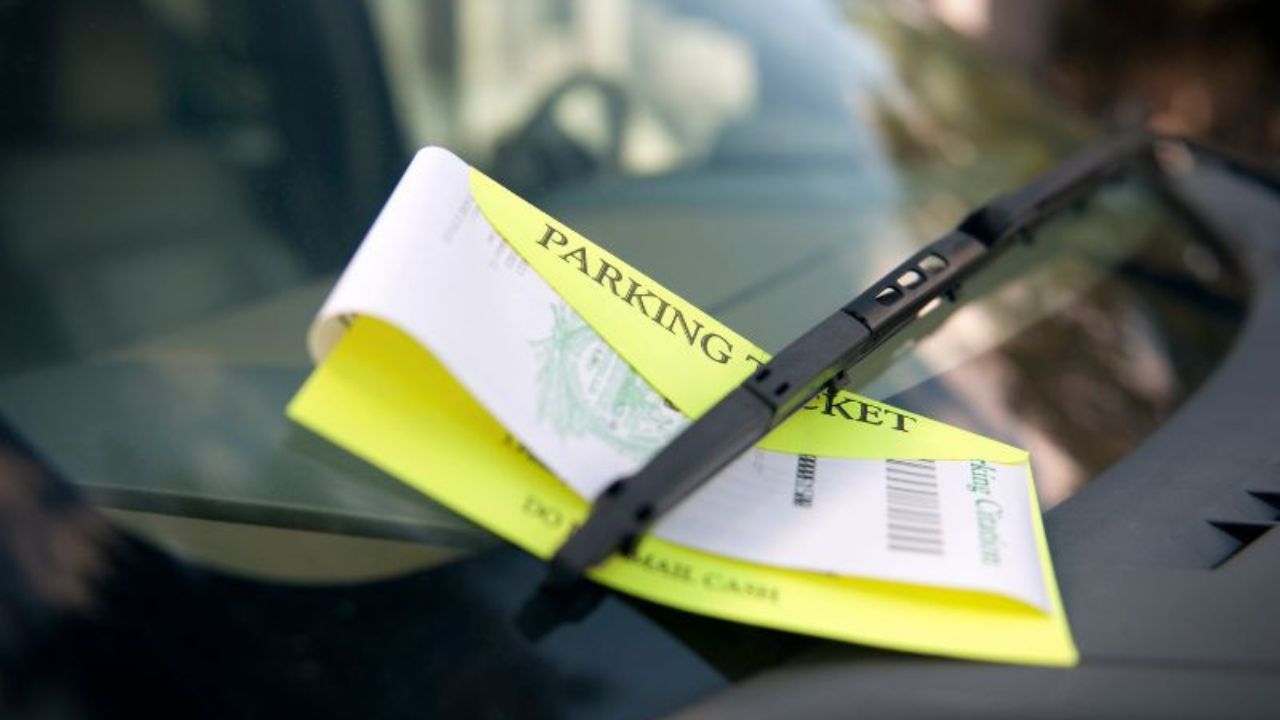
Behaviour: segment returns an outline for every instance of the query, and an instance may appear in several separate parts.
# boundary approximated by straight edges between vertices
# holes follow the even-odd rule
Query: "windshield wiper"
[[[595,605],[602,592],[582,579],[585,572],[617,551],[629,554],[649,526],[821,392],[835,392],[861,360],[941,303],[956,301],[963,282],[1019,242],[1029,241],[1035,228],[1059,212],[1083,201],[1095,189],[1120,173],[1135,168],[1155,173],[1155,137],[1143,133],[1122,136],[1085,149],[1020,189],[997,198],[973,211],[951,232],[921,249],[862,293],[785,348],[676,437],[635,474],[612,482],[597,498],[586,521],[567,539],[551,560],[547,580],[521,612],[519,623],[529,636],[540,636],[563,621],[579,619]]]

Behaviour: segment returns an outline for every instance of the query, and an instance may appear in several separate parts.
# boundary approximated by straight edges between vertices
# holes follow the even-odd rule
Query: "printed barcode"
[[[793,498],[793,504],[797,507],[808,508],[812,507],[814,496],[814,489],[816,477],[816,457],[811,455],[798,455]]]
[[[944,548],[939,496],[935,462],[924,460],[886,460],[886,470],[888,546],[890,550],[942,556]]]

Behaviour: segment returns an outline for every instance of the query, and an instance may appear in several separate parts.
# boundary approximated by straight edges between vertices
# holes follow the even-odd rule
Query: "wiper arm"
[[[842,386],[853,366],[941,302],[955,302],[961,284],[1059,211],[1079,201],[1123,169],[1152,158],[1153,137],[1139,133],[1107,141],[1080,152],[1017,191],[999,197],[969,214],[952,232],[929,244],[788,346],[683,431],[635,474],[612,482],[596,500],[586,521],[567,539],[551,560],[550,572],[538,595],[526,605],[519,621],[529,635],[539,636],[564,620],[577,620],[593,607],[600,591],[583,583],[583,574],[618,550],[630,554],[643,531],[818,394]]]

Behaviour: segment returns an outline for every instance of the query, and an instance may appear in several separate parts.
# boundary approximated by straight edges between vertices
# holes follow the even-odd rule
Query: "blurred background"
[[[1280,5],[1262,0],[1076,0],[928,0],[929,11],[956,31],[977,41],[994,54],[1027,73],[1067,103],[1106,125],[1127,125],[1142,121],[1157,130],[1210,140],[1274,164],[1280,149],[1280,45],[1276,44],[1280,25]]]

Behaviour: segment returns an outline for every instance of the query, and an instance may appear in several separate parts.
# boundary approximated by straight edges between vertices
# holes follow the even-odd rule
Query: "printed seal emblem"
[[[562,303],[552,306],[552,327],[548,338],[532,342],[538,358],[538,419],[549,423],[559,437],[593,435],[630,457],[647,458],[670,439],[686,422],[683,416],[673,409],[574,312]]]

